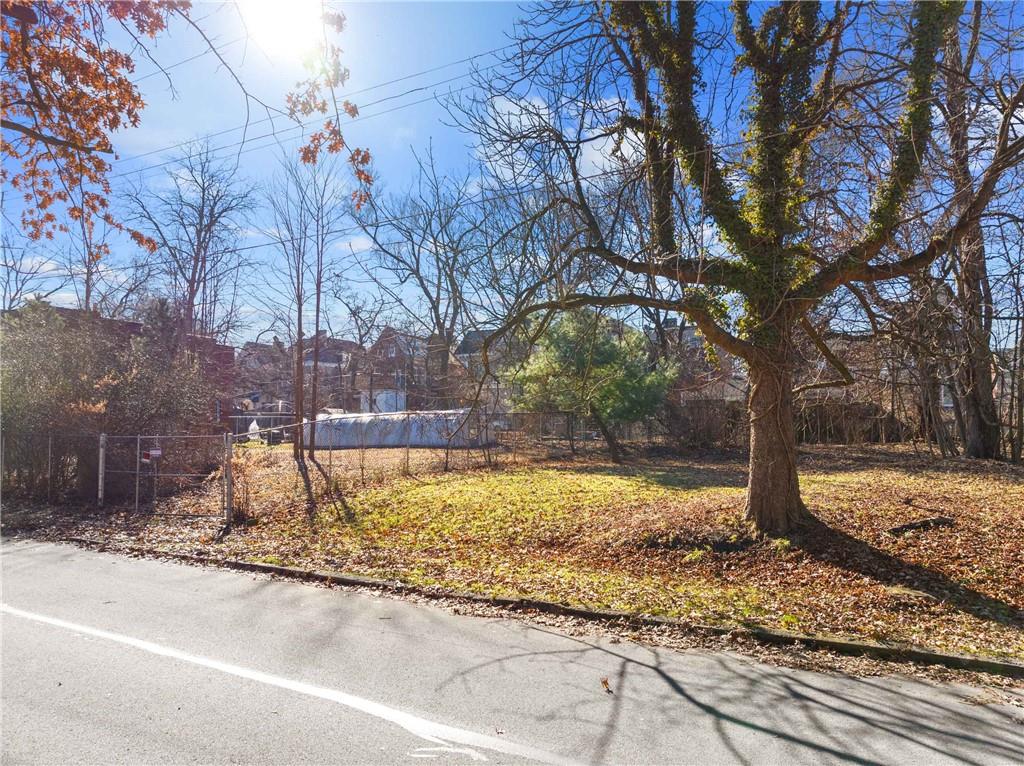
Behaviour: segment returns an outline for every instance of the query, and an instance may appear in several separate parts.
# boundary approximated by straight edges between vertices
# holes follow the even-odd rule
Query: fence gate
[[[230,461],[229,454],[230,434],[209,435],[138,435],[130,436],[100,435],[98,442],[98,469],[97,502],[101,505],[128,508],[136,512],[187,517],[224,517],[230,501]]]

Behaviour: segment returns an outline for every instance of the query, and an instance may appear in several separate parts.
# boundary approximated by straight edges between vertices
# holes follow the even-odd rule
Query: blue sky
[[[469,57],[484,67],[495,60],[493,55],[480,55],[509,44],[515,21],[525,13],[517,4],[476,2],[363,3],[329,2],[347,16],[347,29],[338,37],[351,76],[343,91],[362,109],[359,119],[344,126],[348,143],[371,151],[380,189],[401,190],[411,183],[415,170],[412,152],[431,146],[441,170],[462,173],[472,160],[471,138],[446,124],[446,112],[432,97],[469,86]],[[246,98],[229,71],[220,66],[198,33],[179,21],[156,41],[151,52],[160,65],[170,68],[171,86],[153,63],[138,55],[136,80],[147,104],[140,127],[116,134],[113,145],[119,156],[112,173],[116,193],[118,185],[141,178],[159,185],[167,162],[183,143],[214,134],[209,140],[227,160],[238,157],[241,174],[250,181],[264,183],[274,171],[283,151],[295,152],[302,137],[283,116],[274,121],[282,141],[265,137],[271,129],[260,106],[251,103],[250,124],[244,145],[241,128],[246,118]],[[235,3],[195,2],[193,16],[250,91],[272,107],[283,108],[285,94],[304,76],[303,51],[290,34],[276,32],[300,27],[302,3],[317,8],[318,0],[241,0],[252,8],[241,13]],[[714,84],[706,92],[712,120],[722,139],[735,138],[740,128],[721,111]],[[139,250],[126,239],[116,242],[108,264],[114,269],[130,260]],[[266,319],[252,314],[250,327],[237,341],[266,329]],[[245,246],[267,241],[257,229],[266,221],[254,220]],[[50,298],[57,304],[74,304],[74,294],[66,287]],[[711,22],[721,23],[724,5],[706,6]],[[272,247],[255,249],[257,260],[274,258]],[[745,72],[727,79],[724,85],[745,84]],[[364,238],[352,236],[355,249],[366,247]],[[717,54],[728,60],[732,52],[723,48]],[[59,258],[52,247],[42,255]]]
[[[521,9],[512,3],[328,3],[347,17],[347,28],[338,38],[350,76],[342,93],[360,107],[360,117],[344,127],[347,142],[371,151],[381,187],[391,190],[403,189],[412,181],[415,169],[412,153],[432,145],[437,164],[445,171],[465,171],[472,157],[469,138],[446,124],[446,112],[433,97],[468,86],[471,63],[462,60],[505,46]],[[238,157],[240,174],[257,184],[271,177],[283,151],[296,152],[302,135],[285,117],[276,116],[273,125],[266,122],[267,111],[251,101],[247,134],[240,130],[246,120],[246,98],[230,72],[219,64],[198,33],[177,21],[151,47],[153,58],[168,71],[171,82],[145,56],[137,56],[136,81],[146,103],[139,128],[122,131],[112,138],[117,158],[110,176],[115,187],[140,180],[157,185],[180,144],[212,135],[209,142],[227,159]],[[241,13],[233,3],[194,2],[192,14],[250,92],[271,107],[283,109],[286,92],[307,75],[302,65],[303,47],[295,43],[302,31],[302,9],[293,1],[243,0],[255,4]],[[125,239],[116,244],[108,265],[113,268],[131,259],[133,245]],[[49,299],[55,304],[74,304],[74,293],[66,288]],[[248,337],[265,328],[254,314]],[[255,220],[250,243],[264,241]],[[53,257],[67,242],[56,242],[45,253]],[[472,61],[482,67],[495,60],[492,54]],[[262,248],[257,259],[273,258],[272,248]]]
[[[422,103],[375,117],[376,113],[468,85],[467,77],[411,93],[415,89],[467,74],[470,64],[444,65],[508,44],[508,34],[521,11],[511,3],[331,3],[346,15],[349,25],[339,38],[351,76],[343,92],[360,92],[352,98],[358,106],[390,97],[385,103],[363,108],[360,120],[344,129],[350,144],[365,147],[373,153],[377,170],[389,185],[411,172],[410,147],[424,148],[432,139],[438,157],[443,164],[464,165],[468,159],[465,137],[443,124],[444,110],[435,103]],[[163,157],[159,154],[133,159],[140,154],[160,150],[172,144],[216,132],[238,128],[245,120],[245,98],[228,72],[220,68],[210,53],[170,71],[177,98],[162,75],[145,77],[155,69],[146,61],[139,62],[140,88],[147,103],[141,127],[118,135],[114,146],[122,158],[116,165],[117,174],[152,165]],[[197,3],[193,12],[208,32],[217,37],[224,55],[248,88],[269,105],[283,107],[285,93],[304,75],[299,48],[288,49],[287,40],[271,48],[263,44],[256,28],[251,29],[248,41],[239,14],[231,4]],[[204,44],[195,32],[178,23],[157,45],[154,56],[165,66],[202,52]],[[272,146],[243,154],[243,167],[255,177],[263,176],[273,165],[280,149]],[[240,129],[213,138],[214,146],[235,143],[243,138]],[[444,68],[380,88],[377,84],[443,66]],[[267,134],[269,124],[252,125],[249,137]],[[253,103],[253,121],[267,116]],[[269,144],[271,140],[252,141],[247,148]],[[276,120],[279,130],[290,127],[285,119]],[[283,144],[294,149],[297,139]]]

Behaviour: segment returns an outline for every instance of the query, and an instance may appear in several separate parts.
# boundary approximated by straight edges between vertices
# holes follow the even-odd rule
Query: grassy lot
[[[679,617],[701,623],[751,623],[788,629],[909,642],[940,649],[1024,657],[1024,470],[998,464],[932,460],[906,450],[806,449],[801,457],[804,498],[822,523],[789,540],[757,541],[750,537],[740,519],[745,471],[739,455],[649,459],[621,467],[597,461],[572,461],[450,473],[423,478],[396,477],[370,485],[337,482],[330,494],[315,469],[309,484],[324,497],[311,507],[292,466],[251,456],[246,469],[251,522],[218,542],[211,541],[211,524],[158,517],[63,521],[59,535],[98,525],[119,538],[175,550],[368,574],[495,595],[515,595]],[[892,535],[889,528],[937,514],[954,519],[954,526]]]

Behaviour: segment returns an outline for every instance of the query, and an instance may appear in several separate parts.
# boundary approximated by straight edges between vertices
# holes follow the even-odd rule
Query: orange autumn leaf
[[[347,100],[338,101],[337,89],[344,85],[349,75],[348,69],[342,65],[342,49],[328,40],[325,33],[325,40],[319,47],[309,66],[311,76],[295,85],[294,90],[285,96],[289,114],[297,122],[316,115],[329,116],[321,128],[311,133],[299,151],[301,162],[315,165],[322,153],[337,154],[347,149],[354,176],[359,187],[352,195],[357,208],[369,199],[369,188],[373,181],[372,175],[366,168],[370,161],[370,153],[364,149],[350,149],[346,142],[340,125],[341,113],[353,119],[359,116],[359,107]],[[325,28],[339,33],[345,29],[346,18],[342,13],[328,10],[320,17]]]
[[[39,3],[16,0],[3,2],[1,19],[4,55],[4,75],[0,89],[4,110],[3,167],[0,180],[20,192],[25,203],[21,223],[28,237],[52,239],[56,231],[67,231],[67,226],[59,223],[52,209],[67,204],[69,217],[88,236],[98,217],[145,244],[147,238],[114,219],[108,211],[111,133],[124,127],[138,125],[144,103],[130,76],[136,69],[132,55],[112,46],[105,36],[105,23],[112,22],[143,38],[152,38],[165,29],[170,15],[190,11],[188,0],[158,0],[151,2],[128,2],[124,0],[47,2]]]

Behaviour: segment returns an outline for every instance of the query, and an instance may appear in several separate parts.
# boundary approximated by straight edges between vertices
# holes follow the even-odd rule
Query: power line
[[[279,131],[275,130],[255,137],[248,137],[239,141],[219,146],[210,150],[211,154],[238,147],[266,138],[272,138],[270,142],[256,146],[249,146],[236,153],[240,155],[272,147],[284,141],[293,141],[302,137],[301,133],[283,138],[284,134],[310,127],[319,123],[324,118],[320,117],[296,124]],[[435,100],[436,94],[368,115],[361,115],[349,121],[346,125],[354,124]],[[180,158],[172,158],[161,162],[110,175],[110,180],[135,175],[144,176],[153,171],[179,162]],[[434,84],[420,87],[401,94],[385,97],[364,106],[373,106],[425,89],[439,86],[466,76],[467,73]],[[449,92],[454,94],[469,89],[472,85],[467,85]],[[179,145],[185,146],[188,141]]]
[[[281,142],[281,134],[308,127],[318,123],[321,118],[317,118],[284,129],[280,132],[276,131],[224,145],[210,151],[214,152],[242,146],[251,141],[257,141],[264,138],[272,138],[273,140],[265,144],[240,150],[238,155],[271,147]],[[789,131],[784,129],[772,134],[768,134],[754,138],[746,138],[714,145],[713,150],[717,151],[722,149],[739,148],[767,138],[789,136]],[[426,98],[393,107],[387,110],[369,115],[361,115],[347,123],[352,124],[368,119],[388,114],[396,111],[432,101],[435,96],[431,96]],[[180,160],[171,159],[162,162],[111,175],[110,179],[119,178],[135,174],[143,175],[152,170],[174,164]],[[444,80],[432,85],[410,90],[409,93],[440,85],[467,76],[472,73],[469,72]],[[676,156],[680,158],[684,156],[694,157],[703,153],[702,149],[688,152],[677,152]],[[372,106],[406,94],[399,94],[394,96],[385,97],[366,105]],[[457,93],[470,89],[472,85],[467,85],[450,92]],[[502,62],[498,63],[479,71],[486,71],[500,66]],[[186,141],[171,146],[170,148],[185,146],[190,142]],[[582,175],[581,180],[609,174],[608,172],[588,177]],[[297,135],[288,137],[285,141],[291,141],[301,136]],[[160,150],[155,150],[136,157],[146,156]],[[929,96],[917,101],[929,101],[933,99]],[[232,132],[237,129],[230,129],[222,132]],[[266,122],[269,118],[265,118],[262,122]],[[610,173],[619,172],[615,170]]]
[[[146,74],[132,80],[133,85],[148,79],[165,73],[169,70],[173,69],[203,57],[214,51],[208,47],[199,53],[169,65],[165,66]],[[232,40],[219,46],[220,51],[249,38],[247,37],[243,36]]]
[[[453,61],[359,89],[345,94],[345,98],[350,98],[451,67],[470,62],[506,49],[514,44],[509,44]],[[201,141],[246,129],[250,127],[273,121],[273,117],[269,116],[258,120],[206,134],[200,138],[183,141],[135,155],[114,160],[112,164],[125,163],[185,146],[197,140]],[[210,52],[211,48],[202,53],[172,65],[167,69],[186,63]],[[395,98],[434,86],[423,86],[392,97]],[[472,74],[472,72],[467,72],[454,78],[450,78],[442,83]],[[157,71],[146,75],[143,79],[161,73]],[[230,45],[247,38],[240,38],[225,45]]]
[[[538,192],[552,191],[551,183],[545,185],[521,188],[483,197],[483,190],[477,194],[478,198],[471,197],[459,205],[459,207],[522,196]],[[357,92],[365,92],[384,85],[409,79],[427,73],[485,56],[511,46],[503,46],[453,62],[399,78]],[[284,243],[296,241],[302,237],[291,237],[222,250],[218,255],[245,252],[264,247],[279,246]],[[381,116],[433,100],[434,96],[399,105],[370,115],[362,115],[351,121],[355,122]],[[414,92],[456,80],[472,73],[468,72],[439,82],[432,85],[422,86],[403,93],[383,98],[368,105],[378,104]],[[600,178],[620,174],[630,169],[625,167],[620,167],[588,175],[579,176],[580,181],[590,181]],[[247,140],[256,141],[262,138],[273,137],[274,141],[263,145],[247,148],[238,154],[265,149],[279,142],[280,136],[275,132]],[[143,172],[172,164],[178,160],[171,160],[164,162],[111,176],[113,178]],[[327,231],[325,235],[338,236],[359,232],[363,229],[360,225]],[[735,141],[717,144],[714,149],[736,148],[752,143],[755,139],[743,139]],[[394,224],[415,217],[415,213],[405,216],[375,221],[376,225]],[[155,262],[149,261],[146,265],[159,266],[173,266],[176,262],[164,260]],[[244,141],[220,147],[214,151],[241,145]],[[371,249],[353,253],[353,255],[365,255],[375,251]],[[307,124],[300,124],[284,131],[305,127]],[[485,71],[498,67],[500,63],[480,70]],[[113,270],[124,271],[125,267],[107,267]],[[472,86],[467,85],[452,92],[460,92]],[[155,150],[136,157],[144,156],[163,150]],[[775,135],[786,135],[789,131],[780,131]],[[690,156],[695,156],[701,152],[689,152]],[[294,136],[285,140],[293,140],[300,136]],[[172,146],[183,146],[186,141]],[[564,184],[571,185],[573,181],[565,181]],[[444,208],[449,212],[455,208]],[[235,129],[220,132],[230,132]]]
[[[465,200],[456,207],[441,208],[441,212],[452,212],[463,207],[510,199],[553,190],[551,183],[487,194],[483,189]],[[279,247],[284,244],[294,243],[302,239],[302,235],[294,237],[285,237],[221,250],[211,255],[218,256],[242,253],[268,247]],[[582,181],[593,181],[598,179],[622,174],[630,168],[616,168],[578,177]],[[324,232],[324,236],[338,237],[363,232],[363,227],[358,224]],[[418,214],[412,213],[408,215],[374,220],[373,224],[378,226],[396,224],[415,218]],[[170,260],[155,261],[147,260],[146,266],[174,266],[177,262]],[[347,253],[352,256],[360,256],[372,254],[378,248],[369,248]],[[1014,275],[1011,273],[989,274],[992,280]],[[723,147],[738,146],[749,141],[738,141],[731,144],[722,144]],[[381,246],[402,245],[402,241],[384,242]],[[128,266],[108,267],[112,270],[124,271]],[[395,110],[399,107],[366,117],[379,116]],[[573,181],[564,181],[564,185],[571,186]],[[262,146],[252,148],[255,150],[267,147]],[[63,265],[51,260],[46,262]]]
[[[468,198],[459,205],[460,209],[468,205],[477,205],[551,190],[550,185],[523,188],[495,193],[485,196],[485,191],[481,190],[477,195]],[[303,235],[293,237],[283,237],[253,244],[223,249],[212,255],[216,256],[241,253],[268,247],[278,247],[284,244],[294,243],[303,239]],[[323,232],[323,236],[339,237],[364,231],[359,224]],[[417,214],[413,213],[408,215],[374,220],[374,225],[392,225],[415,218]],[[580,176],[580,180],[589,181],[622,173],[622,169],[613,169],[585,176]],[[146,264],[152,266],[173,266],[177,262],[169,260],[162,261],[147,261]],[[375,252],[376,247],[348,253],[350,255],[365,255]],[[401,241],[383,243],[383,246],[403,244]],[[457,209],[453,207],[441,209],[447,212]],[[567,185],[573,183],[566,180]],[[122,270],[126,267],[117,267]]]

